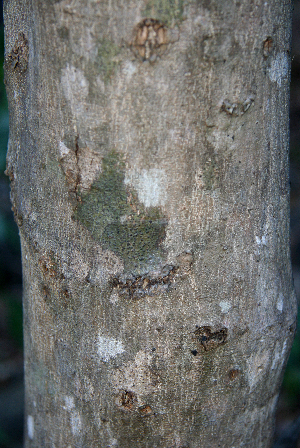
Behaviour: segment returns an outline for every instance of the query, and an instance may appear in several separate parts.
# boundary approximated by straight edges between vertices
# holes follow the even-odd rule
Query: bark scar
[[[227,339],[228,334],[228,330],[225,326],[219,330],[213,331],[211,327],[207,326],[203,326],[197,328],[194,332],[198,342],[204,351],[209,351],[216,348],[216,347],[225,343]],[[198,353],[195,349],[191,351],[194,356]]]
[[[24,33],[20,32],[14,46],[11,51],[8,55],[7,60],[10,64],[13,70],[17,70],[20,72],[25,72],[27,68],[28,64],[29,56],[29,52],[28,41]]]

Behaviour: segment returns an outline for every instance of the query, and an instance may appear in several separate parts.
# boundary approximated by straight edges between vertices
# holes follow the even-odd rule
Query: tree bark
[[[291,1],[287,0],[126,0],[5,0],[5,72],[10,114],[10,133],[7,163],[13,208],[20,231],[23,264],[26,397],[26,447],[92,447],[139,448],[269,447],[272,441],[274,414],[283,372],[295,330],[296,301],[292,283],[289,243],[288,121],[290,58]]]

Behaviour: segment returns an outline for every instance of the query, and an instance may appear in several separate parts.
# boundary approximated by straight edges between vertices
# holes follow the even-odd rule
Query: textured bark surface
[[[20,230],[23,257],[26,394],[26,447],[90,447],[140,448],[269,447],[279,387],[295,329],[296,302],[292,286],[289,241],[288,124],[289,59],[291,3],[286,0],[202,0],[62,0],[7,0],[5,4],[6,40],[5,70],[10,112],[10,133],[7,173],[10,177],[13,207]]]

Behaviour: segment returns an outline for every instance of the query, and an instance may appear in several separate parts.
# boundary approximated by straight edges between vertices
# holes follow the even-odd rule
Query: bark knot
[[[160,56],[165,53],[168,48],[169,44],[178,40],[179,34],[177,29],[170,30],[163,22],[152,18],[146,18],[137,25],[134,30],[134,36],[130,46],[136,57],[144,61],[154,62]]]

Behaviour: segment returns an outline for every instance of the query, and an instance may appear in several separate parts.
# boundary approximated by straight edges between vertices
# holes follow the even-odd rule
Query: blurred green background
[[[8,137],[8,115],[7,104],[3,79],[3,49],[4,45],[2,16],[0,16],[0,448],[22,448],[24,390],[23,383],[22,330],[21,271],[20,250],[18,230],[13,218],[9,197],[9,184],[8,179],[4,174],[6,153]],[[298,299],[300,299],[300,0],[296,0],[294,5],[292,63],[291,101],[290,110],[291,136],[291,149],[290,153],[291,161],[290,177],[291,181],[291,244],[294,280]],[[300,330],[299,325],[285,374],[277,412],[276,433],[277,441],[276,448],[300,448],[299,436],[300,432]]]

